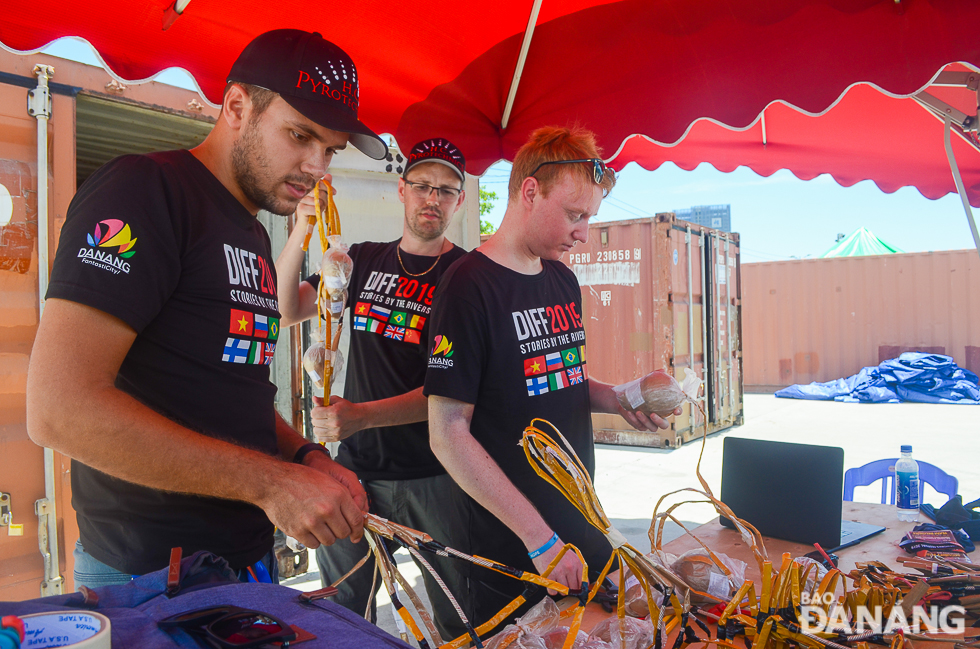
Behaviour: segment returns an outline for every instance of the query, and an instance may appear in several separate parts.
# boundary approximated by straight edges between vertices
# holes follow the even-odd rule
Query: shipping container
[[[70,459],[37,446],[28,437],[26,422],[26,374],[40,313],[41,271],[47,274],[74,190],[96,169],[118,155],[196,146],[209,133],[218,114],[198,93],[156,82],[122,84],[103,69],[43,54],[19,55],[0,49],[0,601],[19,600],[74,590],[72,549],[79,533],[71,504]],[[403,161],[394,147],[389,160],[372,161],[350,147],[335,157],[331,166],[345,242],[394,240],[402,233],[403,208],[397,197],[397,181]],[[298,326],[281,337],[271,369],[273,382],[278,386],[277,409],[301,430],[309,389],[300,367],[303,343]],[[50,116],[46,128],[47,183],[38,183],[38,120],[28,112],[28,95],[38,84],[35,65],[52,67]],[[479,192],[476,177],[466,178],[467,200],[446,232],[452,241],[470,250],[479,242]],[[289,233],[287,219],[261,212],[259,218],[270,232],[275,257]],[[47,211],[39,216],[39,191],[47,187]],[[316,242],[311,248],[311,268],[317,268],[320,254]],[[39,248],[39,240],[46,235],[48,243]]]
[[[700,403],[707,417],[707,432],[712,433],[742,423],[742,394],[739,235],[678,220],[672,212],[650,218],[590,224],[588,243],[577,246],[562,259],[573,270],[582,288],[589,372],[591,377],[617,386],[661,368],[683,381],[684,368],[690,368],[704,381],[706,389]],[[594,440],[603,443],[674,448],[701,435],[706,427],[701,414],[688,403],[682,415],[670,418],[671,429],[657,433],[634,430],[620,415],[593,414]]]
[[[950,355],[959,365],[980,373],[980,261],[975,250],[950,251],[757,263],[745,264],[743,282],[745,298],[744,326],[745,384],[748,391],[769,392],[797,383],[824,382],[849,376],[908,350]]]

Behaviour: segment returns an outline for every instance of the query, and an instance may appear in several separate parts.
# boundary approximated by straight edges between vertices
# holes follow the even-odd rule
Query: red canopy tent
[[[628,162],[636,162],[650,171],[669,161],[686,170],[692,170],[704,161],[721,171],[732,172],[739,166],[746,166],[762,176],[769,176],[781,169],[788,169],[801,180],[810,180],[826,172],[844,187],[870,178],[883,192],[891,193],[905,186],[917,187],[926,198],[935,199],[957,191],[943,144],[944,122],[912,98],[893,97],[866,84],[858,84],[851,88],[823,114],[812,115],[780,102],[774,102],[746,129],[734,129],[710,120],[700,120],[694,123],[680,141],[673,143],[657,142],[644,135],[634,135],[626,140],[609,162],[612,167],[620,171]],[[973,135],[954,132],[951,143],[959,165],[970,202],[980,207],[980,150]],[[928,92],[965,113],[976,112],[976,92],[965,89],[929,87]],[[964,70],[961,66],[952,65],[949,71]]]
[[[511,158],[529,132],[540,125],[577,122],[595,130],[607,155],[617,151],[626,138],[639,134],[657,143],[677,144],[698,119],[741,130],[755,123],[764,109],[773,129],[786,110],[776,100],[811,114],[826,112],[853,83],[866,82],[898,97],[918,93],[944,66],[958,61],[980,70],[980,41],[973,32],[980,16],[980,3],[970,0],[555,0],[500,0],[493,2],[355,0],[339,5],[288,0],[243,3],[229,0],[101,0],[97,4],[55,0],[41,8],[26,0],[8,0],[0,17],[0,42],[19,51],[34,50],[61,36],[74,35],[87,39],[122,80],[141,80],[171,66],[183,67],[198,80],[208,100],[218,102],[232,61],[252,36],[272,28],[293,27],[318,30],[348,51],[360,69],[362,119],[377,131],[393,133],[403,143],[438,135],[450,138],[465,152],[470,172],[479,174],[500,158]],[[856,115],[848,131],[819,127],[824,136],[822,152],[812,149],[797,171],[802,177],[820,172],[819,158],[843,165],[822,169],[850,183],[862,174],[884,187],[909,181],[878,159],[858,174],[848,159],[859,140],[853,137],[863,123],[872,138],[877,128],[875,115]],[[770,153],[765,164],[733,132],[723,133],[708,122],[698,122],[685,141],[671,151],[691,163],[699,156],[724,169],[748,160],[760,168],[782,164]],[[939,171],[914,177],[916,186],[927,196],[941,196],[951,189]],[[635,139],[616,158],[620,166],[633,156],[655,167],[661,154],[638,149]],[[893,132],[881,132],[874,144],[908,157],[913,149],[898,149]],[[976,176],[969,174],[970,195],[976,203]],[[720,145],[715,151],[700,153],[714,138]],[[850,98],[832,111],[846,112]],[[740,137],[760,140],[750,129]]]

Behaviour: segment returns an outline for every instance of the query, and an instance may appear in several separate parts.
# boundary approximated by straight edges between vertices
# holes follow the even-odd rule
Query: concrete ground
[[[925,404],[850,404],[776,399],[772,394],[748,394],[744,401],[745,425],[708,437],[700,470],[714,492],[719,496],[723,438],[729,435],[757,439],[838,446],[845,450],[845,468],[860,466],[873,460],[898,456],[900,444],[913,444],[913,457],[934,464],[959,479],[959,491],[967,501],[980,497],[980,407]],[[688,487],[700,488],[695,472],[702,444],[698,441],[670,450],[599,445],[596,451],[596,490],[608,517],[636,548],[647,551],[651,548],[647,534],[658,499],[665,494]],[[684,505],[674,512],[680,520],[697,526],[717,516],[710,505]],[[378,598],[378,625],[394,635],[398,635],[389,598],[383,589]],[[420,595],[424,597],[420,573],[404,549],[395,555],[400,567]],[[284,583],[302,590],[314,590],[321,587],[311,551],[311,572]],[[856,489],[855,501],[880,502],[880,485]],[[923,501],[939,506],[947,499],[927,486]],[[684,532],[674,524],[665,531],[664,544]],[[681,493],[667,499],[668,504],[687,499]]]

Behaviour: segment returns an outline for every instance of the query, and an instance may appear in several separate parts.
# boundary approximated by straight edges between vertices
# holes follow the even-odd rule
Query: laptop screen
[[[724,441],[721,499],[739,517],[755,526],[763,535],[806,544],[820,543],[824,548],[834,548],[840,544],[843,485],[843,448],[728,437]],[[729,528],[734,526],[722,516],[721,523]]]

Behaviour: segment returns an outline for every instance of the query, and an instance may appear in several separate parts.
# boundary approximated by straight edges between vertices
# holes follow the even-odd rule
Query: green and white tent
[[[819,257],[822,258],[845,257],[880,255],[900,253],[904,251],[883,241],[866,228],[861,227],[850,235],[842,239]]]

